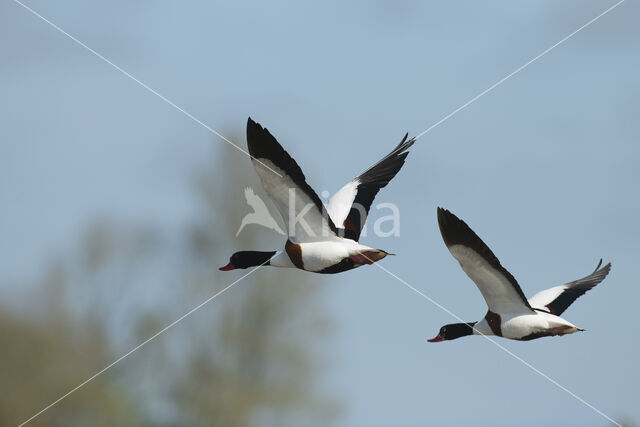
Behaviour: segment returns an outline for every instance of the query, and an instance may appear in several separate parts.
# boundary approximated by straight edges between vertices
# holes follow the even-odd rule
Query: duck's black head
[[[222,271],[227,271],[237,269],[245,269],[253,266],[268,265],[271,258],[275,255],[276,251],[265,252],[261,251],[241,251],[233,254],[230,258],[229,263],[225,266],[218,269]]]
[[[448,324],[441,327],[439,332],[437,336],[433,338],[428,340],[428,342],[438,342],[446,340],[451,340],[459,338],[465,336],[473,334],[473,327],[478,322],[472,322],[470,323],[464,323]]]

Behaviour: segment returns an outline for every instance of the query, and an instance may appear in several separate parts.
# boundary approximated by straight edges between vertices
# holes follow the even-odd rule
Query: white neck
[[[295,266],[291,261],[289,257],[286,252],[281,250],[276,252],[269,261],[269,265],[274,267],[287,268],[294,268]]]

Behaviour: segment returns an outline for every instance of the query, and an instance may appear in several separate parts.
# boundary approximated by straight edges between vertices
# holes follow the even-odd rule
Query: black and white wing
[[[284,221],[290,239],[297,243],[322,240],[336,236],[336,228],[333,222],[326,212],[324,205],[314,190],[307,184],[304,174],[298,165],[271,134],[268,130],[249,118],[247,124],[247,141],[249,153],[252,157],[252,162],[266,192],[274,202]]]
[[[358,241],[370,208],[377,193],[391,181],[402,167],[408,154],[408,150],[415,142],[415,138],[409,139],[407,133],[400,143],[385,157],[348,183],[332,196],[327,207],[328,212],[339,231],[344,237]]]
[[[602,264],[602,258],[593,273],[581,279],[569,283],[544,290],[536,294],[529,299],[530,305],[535,308],[559,316],[579,297],[603,281],[610,271],[611,267],[611,263],[606,264],[604,267],[600,268]]]
[[[477,286],[484,298],[490,310],[496,314],[533,312],[533,310],[514,277],[502,266],[497,258],[482,240],[470,229],[466,223],[447,210],[438,207],[438,221],[441,233],[447,248],[460,264],[462,268]]]

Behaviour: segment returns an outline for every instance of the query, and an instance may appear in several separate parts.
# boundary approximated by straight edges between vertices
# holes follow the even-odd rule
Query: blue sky
[[[436,206],[446,207],[469,223],[519,281],[526,294],[589,274],[600,257],[614,264],[609,278],[568,310],[565,317],[588,332],[525,343],[499,342],[616,420],[640,420],[636,385],[638,381],[637,262],[640,227],[638,106],[640,102],[638,4],[628,1],[420,139],[401,173],[378,197],[401,207],[401,237],[386,240],[369,235],[365,243],[399,254],[383,261],[385,267],[468,321],[479,319],[486,310],[481,296],[445,248],[437,228]],[[105,2],[33,0],[31,7],[224,135],[243,135],[247,115],[270,129],[299,162],[315,189],[333,191],[381,156],[407,132],[416,135],[613,4],[601,1],[535,2],[329,2]],[[167,227],[179,227],[195,214],[191,173],[213,149],[234,149],[13,2],[0,3],[0,190],[0,268],[4,282],[30,279],[47,259],[71,243],[96,214]],[[438,345],[426,343],[451,317],[382,271],[371,267],[327,278],[328,298],[336,327],[326,384],[346,401],[345,426],[398,425],[608,425],[604,419],[483,339],[471,338]],[[249,161],[238,151],[235,162]],[[273,245],[282,244],[273,232]]]

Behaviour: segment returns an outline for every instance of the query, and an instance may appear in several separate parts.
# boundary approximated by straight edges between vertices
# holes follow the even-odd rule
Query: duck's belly
[[[362,245],[350,239],[337,239],[332,241],[309,242],[297,244],[287,243],[286,250],[295,265],[307,271],[323,273],[336,273],[354,268],[364,264],[369,264],[378,260],[387,255],[385,252]],[[365,256],[363,262],[357,258],[357,254],[368,254],[373,261],[368,262]]]
[[[347,243],[337,242],[312,242],[308,243],[301,243],[300,246],[302,262],[305,270],[314,272],[318,272],[325,269],[340,263],[343,259],[348,258],[351,249]]]
[[[523,315],[503,316],[501,328],[502,336],[506,338],[521,340],[527,340],[537,338],[544,336],[563,335],[577,332],[579,328],[559,317],[546,313],[539,312]]]

